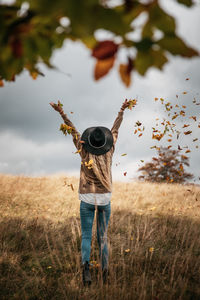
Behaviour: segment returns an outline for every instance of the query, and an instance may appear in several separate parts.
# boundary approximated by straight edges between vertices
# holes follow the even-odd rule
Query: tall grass
[[[0,299],[30,299],[91,299],[150,299],[154,300],[173,299],[200,299],[200,188],[193,185],[189,186],[162,184],[138,183],[114,183],[111,210],[111,216],[108,232],[110,271],[108,284],[103,285],[99,266],[98,245],[96,239],[96,223],[93,227],[93,237],[91,253],[91,267],[92,283],[91,287],[84,287],[82,283],[81,254],[81,238],[79,208],[80,203],[77,196],[78,182],[77,178],[67,178],[63,176],[58,176],[35,178],[1,175],[0,180],[0,213],[1,217],[0,226]],[[69,187],[73,183],[74,191]]]

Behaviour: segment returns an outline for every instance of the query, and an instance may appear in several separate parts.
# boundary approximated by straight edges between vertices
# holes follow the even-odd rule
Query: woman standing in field
[[[56,104],[52,102],[50,104],[55,110],[59,112],[64,121],[67,126],[67,130],[70,130],[73,137],[73,141],[81,157],[81,164],[79,188],[80,212],[82,238],[81,245],[81,251],[83,270],[82,276],[84,285],[91,285],[91,277],[89,269],[89,264],[91,247],[92,231],[95,209],[97,212],[97,239],[99,247],[99,254],[101,263],[101,267],[103,275],[103,282],[106,283],[108,272],[108,256],[107,233],[108,224],[111,212],[111,206],[110,202],[112,189],[112,176],[111,172],[112,158],[115,149],[115,145],[118,135],[118,130],[123,119],[123,111],[130,105],[130,101],[125,100],[120,110],[111,130],[105,127],[91,127],[86,129],[81,136],[67,116],[63,111],[61,103]]]

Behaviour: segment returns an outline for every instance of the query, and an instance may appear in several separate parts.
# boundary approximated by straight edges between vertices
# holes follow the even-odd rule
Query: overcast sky
[[[138,104],[132,111],[126,110],[124,114],[124,119],[119,132],[119,136],[113,161],[113,180],[126,181],[138,176],[137,169],[144,163],[151,160],[152,156],[156,155],[155,149],[149,149],[154,145],[170,145],[162,140],[158,142],[152,139],[152,126],[155,127],[157,118],[167,117],[162,104],[158,101],[154,101],[154,97],[162,97],[174,105],[178,103],[187,106],[185,119],[177,123],[177,128],[190,123],[190,128],[193,132],[191,136],[180,135],[179,140],[174,141],[172,145],[175,149],[179,143],[182,147],[187,146],[191,149],[190,158],[190,167],[189,171],[199,177],[199,153],[200,141],[193,142],[194,138],[200,138],[199,118],[200,107],[193,104],[194,97],[200,103],[200,58],[186,59],[179,57],[170,57],[162,72],[155,69],[148,71],[145,78],[133,73],[131,88],[126,88],[121,82],[116,67],[102,80],[94,82],[93,77],[94,61],[87,49],[80,43],[67,41],[61,49],[55,51],[51,62],[61,71],[50,70],[42,66],[40,66],[46,77],[39,77],[35,81],[25,72],[16,78],[15,82],[7,83],[0,90],[0,173],[18,174],[40,176],[48,174],[61,173],[68,175],[79,175],[80,163],[80,157],[73,153],[76,151],[70,136],[64,136],[59,129],[62,120],[57,112],[50,107],[49,102],[60,100],[64,105],[64,109],[78,130],[82,133],[87,127],[100,125],[111,128],[122,103],[125,98],[138,98]],[[171,14],[177,18],[178,34],[190,45],[200,51],[200,6],[188,9],[183,6],[175,4],[172,0],[163,1],[163,7]],[[134,135],[135,123],[138,119],[146,127],[142,137]],[[188,117],[197,116],[197,123]],[[127,172],[126,178],[122,173]],[[183,155],[187,148],[183,148]],[[120,155],[127,152],[126,156]],[[186,95],[181,94],[186,91]]]

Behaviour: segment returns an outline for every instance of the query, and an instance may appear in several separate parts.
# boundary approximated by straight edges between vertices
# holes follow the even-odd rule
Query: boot
[[[83,283],[85,285],[90,285],[91,283],[91,275],[89,269],[89,264],[87,260],[83,265],[83,269],[82,273]]]

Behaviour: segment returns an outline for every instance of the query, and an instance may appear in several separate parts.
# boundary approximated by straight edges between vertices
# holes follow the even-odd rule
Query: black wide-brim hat
[[[113,137],[111,132],[109,128],[103,127],[97,126],[99,127],[91,127],[86,129],[83,133],[81,137],[81,140],[84,141],[83,146],[85,150],[95,155],[102,155],[106,153],[112,148],[113,144]],[[98,145],[94,145],[94,143],[91,143],[92,138],[95,131],[95,130],[99,130],[102,134],[103,139],[102,144]]]

